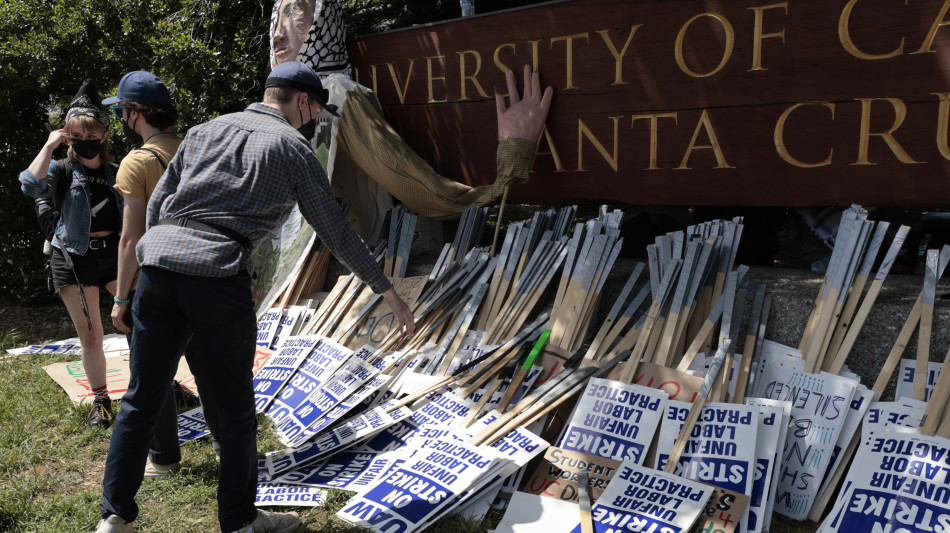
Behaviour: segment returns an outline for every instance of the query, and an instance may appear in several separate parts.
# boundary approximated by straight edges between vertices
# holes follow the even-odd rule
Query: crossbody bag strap
[[[216,224],[196,221],[182,217],[171,217],[160,219],[157,225],[174,225],[211,233],[215,233],[223,235],[235,241],[243,247],[250,253],[251,249],[251,242],[249,238],[232,229]]]
[[[142,150],[147,151],[153,154],[158,160],[163,170],[163,171],[167,169],[167,165],[158,153],[158,152],[150,148],[140,147],[136,150]]]

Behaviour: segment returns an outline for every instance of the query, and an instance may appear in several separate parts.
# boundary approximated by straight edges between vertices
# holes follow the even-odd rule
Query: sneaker
[[[301,526],[298,513],[294,512],[280,513],[259,510],[257,518],[251,523],[231,533],[288,533],[297,532]]]
[[[201,405],[199,397],[186,387],[176,380],[174,380],[172,385],[177,406],[179,409],[190,408],[195,408]]]
[[[179,472],[181,468],[180,461],[169,465],[161,465],[148,461],[144,471],[144,478],[151,479],[156,479],[167,478]]]
[[[95,533],[131,533],[134,531],[132,523],[126,521],[118,515],[113,514],[106,519],[100,520]]]
[[[111,424],[113,419],[112,408],[112,403],[110,399],[101,400],[97,399],[93,401],[92,408],[87,418],[87,425],[104,428],[108,428]]]

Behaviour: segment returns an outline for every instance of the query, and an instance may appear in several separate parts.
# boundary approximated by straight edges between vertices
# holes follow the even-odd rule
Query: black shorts
[[[87,286],[102,286],[117,279],[118,247],[119,238],[115,233],[106,237],[90,239],[90,247],[84,256],[69,253],[75,272],[67,266],[63,253],[60,249],[53,247],[50,262],[54,288],[57,295],[64,286],[80,284]]]

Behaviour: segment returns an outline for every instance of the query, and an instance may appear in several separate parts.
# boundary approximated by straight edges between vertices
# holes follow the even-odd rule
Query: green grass
[[[42,367],[57,362],[74,360],[76,356],[48,355],[31,355],[12,358],[0,363],[0,388],[3,400],[0,404],[0,531],[14,533],[52,533],[93,531],[98,520],[102,473],[108,449],[111,429],[88,428],[84,423],[89,406],[76,407],[45,372]],[[183,446],[182,470],[177,476],[163,480],[145,480],[137,497],[141,514],[135,523],[137,532],[176,533],[218,530],[216,503],[218,463],[207,439]],[[321,508],[292,508],[300,513],[309,531],[346,533],[364,531],[332,516],[349,498],[351,493],[331,489],[328,504]],[[478,532],[491,528],[490,523],[445,519],[428,530],[450,532]],[[257,447],[263,452],[282,448],[268,418],[261,416]],[[6,343],[16,333],[7,333],[0,337]],[[10,340],[11,346],[22,342]]]

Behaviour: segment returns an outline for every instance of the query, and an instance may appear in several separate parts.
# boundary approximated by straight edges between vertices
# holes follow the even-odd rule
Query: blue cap
[[[101,101],[103,105],[111,105],[123,101],[130,101],[145,104],[171,105],[172,101],[168,89],[161,79],[148,71],[132,71],[123,76],[119,83],[117,95]]]
[[[265,88],[274,87],[283,87],[305,92],[320,103],[322,107],[338,118],[337,106],[327,103],[329,92],[322,87],[321,80],[309,66],[301,62],[285,62],[275,67],[270,73],[265,83]]]

